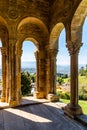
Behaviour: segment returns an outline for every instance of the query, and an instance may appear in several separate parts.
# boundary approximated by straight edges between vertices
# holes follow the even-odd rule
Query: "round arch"
[[[82,40],[82,29],[85,19],[85,18],[87,15],[87,0],[82,0],[82,1],[78,7],[73,17],[71,25],[71,35],[72,41],[76,41],[81,42]]]
[[[56,49],[57,48],[58,40],[60,34],[64,27],[63,23],[57,23],[53,28],[50,34],[50,39],[49,43],[50,45],[50,49]]]
[[[1,16],[0,17],[0,37],[2,42],[2,46],[7,46],[8,38],[9,37],[8,34],[9,36],[8,32],[8,28],[6,20]]]
[[[18,25],[17,31],[18,29],[19,31],[20,27],[21,27],[25,24],[29,23],[33,23],[37,25],[44,30],[45,30],[45,31],[48,35],[48,30],[46,26],[40,19],[33,17],[27,17],[23,19]]]
[[[38,40],[34,37],[33,37],[26,35],[22,35],[20,39],[18,39],[18,41],[16,43],[16,50],[20,49],[21,51],[23,43],[25,40],[33,42],[37,49],[38,51],[39,47],[39,41],[36,41]]]
[[[39,42],[42,43],[46,44],[46,41],[48,44],[49,34],[48,30],[46,26],[41,20],[34,17],[26,17],[28,18],[24,18],[19,24],[17,29],[18,33],[18,35],[22,34],[27,35],[30,37],[34,37],[35,39],[39,39]]]

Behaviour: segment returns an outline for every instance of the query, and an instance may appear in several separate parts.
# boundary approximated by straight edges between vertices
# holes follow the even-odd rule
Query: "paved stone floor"
[[[84,126],[80,124],[74,120],[71,119],[65,115],[64,116],[63,110],[60,109],[60,105],[54,103],[46,102],[48,103],[38,104],[33,104],[16,108],[8,108],[0,110],[0,130],[87,130],[87,127]]]

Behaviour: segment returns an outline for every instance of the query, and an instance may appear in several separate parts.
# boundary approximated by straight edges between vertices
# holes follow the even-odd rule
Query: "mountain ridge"
[[[27,71],[31,73],[36,73],[36,62],[34,61],[28,61],[30,62],[25,61],[24,63],[24,61],[21,63],[21,67],[22,71]],[[57,73],[70,74],[70,65],[56,65],[57,69],[56,67],[57,70]],[[79,69],[83,66],[84,67],[87,65],[79,65]],[[1,65],[0,67],[0,76],[1,74]]]
[[[57,73],[61,73],[70,74],[70,65],[56,65],[57,67]],[[35,61],[32,61],[28,62],[22,62],[21,66],[22,64],[22,68],[34,68],[35,70],[36,66],[36,62]],[[82,66],[85,67],[85,65],[83,64],[79,64],[79,70]]]

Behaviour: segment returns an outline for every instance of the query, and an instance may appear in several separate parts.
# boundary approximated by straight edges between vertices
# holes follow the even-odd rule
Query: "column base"
[[[34,93],[34,97],[38,99],[42,99],[46,97],[45,96],[44,92],[38,92],[38,91]]]
[[[59,101],[59,97],[55,94],[50,94],[52,93],[48,94],[48,100],[52,102],[54,102]]]
[[[75,106],[70,105],[72,104],[67,104],[64,109],[64,113],[70,117],[74,119],[77,115],[79,115],[83,114],[81,107],[79,105]]]
[[[10,101],[9,104],[10,107],[14,107],[19,105],[19,102],[17,101]]]
[[[5,97],[1,97],[1,102],[6,102],[6,98]]]

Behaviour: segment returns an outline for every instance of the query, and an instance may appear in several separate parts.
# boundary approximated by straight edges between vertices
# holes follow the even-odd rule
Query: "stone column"
[[[5,102],[6,100],[6,57],[7,51],[5,47],[3,47],[1,48],[2,60],[2,91],[1,102]]]
[[[38,87],[37,85],[37,92],[35,93],[35,97],[38,98],[45,98],[46,96],[45,89],[46,91],[46,84],[45,86],[46,81],[46,77],[45,64],[45,51],[42,50],[41,52],[41,50],[37,52],[37,58],[38,56],[37,61],[37,72],[38,70],[37,75],[37,81],[38,79],[37,83]]]
[[[8,52],[9,48],[7,48],[6,63],[6,101],[8,104],[9,100],[9,57]]]
[[[39,52],[37,51],[33,54],[35,54],[36,62],[36,86],[37,84],[36,88],[36,92],[39,92]]]
[[[50,66],[51,68],[50,63],[50,59],[49,54],[46,55],[48,55],[46,59],[46,98],[48,98],[48,94],[51,93],[51,79],[50,76],[51,78],[50,73]]]
[[[75,43],[71,42],[68,42],[67,45],[70,55],[71,60],[70,65],[71,69],[70,76],[71,74],[70,85],[70,102],[65,108],[65,113],[71,117],[73,118],[77,115],[82,114],[82,110],[80,106],[78,104],[78,56],[79,50],[82,44]]]
[[[9,93],[9,104],[10,106],[14,106],[18,105],[18,102],[16,98],[16,85],[15,80],[16,70],[15,66],[16,68],[15,64],[16,62],[15,53],[15,49],[16,39],[14,38],[10,38],[9,43],[9,90],[10,88]]]
[[[22,94],[21,96],[21,62],[22,50],[21,49],[17,49],[16,52],[16,62],[15,66],[16,70],[16,76],[15,74],[16,78],[15,76],[16,86],[16,98],[17,102],[20,102]]]
[[[57,95],[56,94],[56,57],[58,50],[54,49],[55,50],[51,49],[49,52],[50,62],[50,93],[48,95],[48,99],[52,101],[58,101],[59,100]]]

